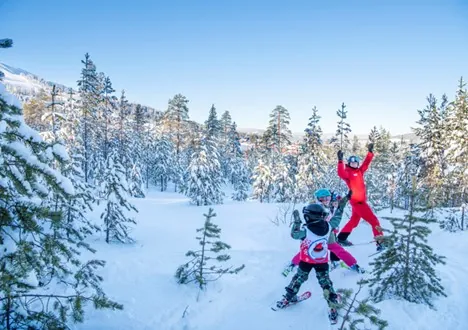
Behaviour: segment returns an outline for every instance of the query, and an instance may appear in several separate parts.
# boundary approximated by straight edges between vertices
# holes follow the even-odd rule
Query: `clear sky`
[[[291,129],[298,133],[305,128],[313,106],[317,106],[322,117],[322,127],[325,132],[334,132],[336,125],[336,111],[344,101],[349,111],[349,121],[354,133],[367,134],[373,125],[382,125],[395,134],[408,132],[418,116],[417,109],[425,107],[427,94],[453,96],[460,76],[468,77],[468,0],[410,1],[393,0],[353,1],[280,0],[164,0],[0,0],[0,37],[14,38],[14,48],[0,52],[0,62],[24,69],[47,79],[75,87],[81,70],[81,60],[88,51],[99,69],[109,75],[116,90],[125,89],[130,100],[161,109],[166,109],[168,99],[178,92],[184,94],[189,100],[191,119],[204,121],[213,102],[220,113],[228,109],[239,127],[266,128],[270,111],[279,103],[291,112]]]

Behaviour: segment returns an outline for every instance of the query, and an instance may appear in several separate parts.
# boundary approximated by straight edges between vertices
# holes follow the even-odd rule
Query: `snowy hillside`
[[[310,290],[313,296],[307,301],[284,311],[273,312],[269,306],[281,296],[292,275],[286,278],[281,275],[284,266],[298,250],[298,242],[289,238],[289,227],[285,225],[276,226],[271,221],[278,213],[278,205],[253,202],[238,203],[230,201],[214,207],[217,217],[212,220],[222,228],[221,239],[232,246],[230,264],[237,266],[245,263],[246,268],[237,275],[227,275],[216,282],[209,284],[207,292],[201,294],[197,303],[197,287],[177,285],[173,274],[178,266],[185,262],[187,250],[196,248],[195,230],[203,225],[203,213],[207,213],[208,207],[191,207],[186,198],[176,193],[150,192],[146,199],[133,199],[140,211],[137,219],[138,225],[131,235],[138,241],[132,246],[106,245],[102,239],[92,243],[98,250],[97,257],[107,260],[107,265],[104,269],[104,289],[114,299],[124,304],[124,310],[117,312],[89,310],[85,324],[79,325],[75,329],[104,329],[219,330],[255,329],[284,330],[329,329],[326,304],[321,294],[321,290],[312,274],[300,291]],[[382,318],[390,323],[389,329],[398,330],[466,329],[468,304],[468,286],[464,285],[468,268],[465,255],[468,245],[465,232],[452,235],[434,227],[430,242],[436,252],[447,257],[447,264],[437,268],[448,297],[435,300],[436,311],[424,306],[390,299],[376,306],[382,310]],[[337,269],[330,274],[336,288],[356,288],[356,281],[362,276],[345,269]],[[348,248],[362,266],[367,267],[375,248],[371,243]],[[361,223],[350,238],[355,244],[370,241],[371,231],[366,223]],[[382,221],[383,227],[388,227],[388,222]]]
[[[28,100],[38,95],[41,90],[49,91],[54,84],[61,89],[64,90],[69,89],[65,86],[59,84],[47,81],[34,74],[22,69],[16,68],[0,62],[0,69],[4,74],[3,83],[6,87],[9,92],[14,94],[18,96],[23,102]]]

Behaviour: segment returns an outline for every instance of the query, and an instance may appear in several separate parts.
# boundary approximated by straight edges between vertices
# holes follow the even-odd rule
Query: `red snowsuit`
[[[339,177],[345,181],[348,187],[352,192],[350,203],[352,210],[352,214],[350,219],[346,224],[341,231],[346,237],[350,234],[353,229],[358,225],[361,218],[368,222],[372,227],[374,237],[384,234],[377,230],[375,226],[380,226],[379,221],[367,203],[366,190],[364,179],[364,173],[368,168],[373,158],[373,153],[369,152],[359,168],[355,169],[349,166],[345,166],[343,160],[339,160],[337,170]]]

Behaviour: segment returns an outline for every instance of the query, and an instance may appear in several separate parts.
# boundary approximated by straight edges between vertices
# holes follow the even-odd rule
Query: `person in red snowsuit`
[[[380,251],[383,247],[378,238],[383,234],[380,226],[380,222],[367,203],[366,188],[364,180],[364,174],[368,168],[374,156],[373,151],[373,143],[370,143],[368,147],[368,153],[360,167],[358,157],[354,156],[349,157],[346,167],[343,161],[343,153],[340,149],[338,152],[338,164],[337,169],[338,175],[347,185],[349,189],[353,192],[350,200],[350,204],[352,208],[352,214],[349,221],[346,224],[341,230],[337,238],[339,243],[346,247],[353,244],[347,240],[353,229],[358,226],[361,217],[371,225],[374,237],[377,243],[377,250]]]

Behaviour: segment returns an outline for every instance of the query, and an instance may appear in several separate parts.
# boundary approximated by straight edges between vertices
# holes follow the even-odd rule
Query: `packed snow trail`
[[[252,329],[284,330],[329,329],[328,308],[313,273],[303,285],[300,292],[311,291],[313,296],[307,300],[289,308],[275,312],[270,309],[271,305],[281,298],[293,272],[286,279],[281,273],[284,267],[299,249],[299,243],[289,237],[290,228],[286,225],[275,226],[271,221],[278,213],[278,204],[251,202],[242,203],[227,201],[222,205],[213,206],[217,216],[212,220],[222,228],[221,239],[233,247],[228,253],[233,257],[228,263],[237,266],[243,264],[247,267],[237,275],[226,275],[216,282],[211,282],[206,291],[200,293],[195,285],[178,285],[174,277],[176,268],[186,261],[185,253],[190,249],[196,249],[198,243],[195,239],[195,229],[203,226],[204,216],[209,207],[197,207],[189,205],[188,199],[176,193],[150,192],[148,198],[131,200],[139,209],[136,229],[131,233],[137,242],[133,245],[107,245],[101,237],[92,244],[98,251],[94,257],[106,260],[107,264],[102,273],[105,279],[103,287],[107,295],[125,305],[123,311],[96,311],[89,309],[86,315],[86,323],[75,327],[77,329],[100,329],[223,330]],[[447,265],[437,267],[449,298],[438,298],[435,304],[437,311],[431,310],[427,307],[396,300],[388,300],[376,305],[382,310],[381,317],[389,322],[389,328],[394,330],[415,329],[421,330],[438,329],[464,330],[468,321],[468,311],[466,276],[468,272],[465,255],[468,248],[467,233],[448,234],[435,227],[430,240],[435,252],[447,256]],[[335,269],[330,275],[335,288],[357,288],[356,281],[364,276],[345,269]],[[360,264],[369,271],[369,255],[375,251],[375,244],[348,247]],[[352,242],[366,242],[372,239],[371,229],[364,221],[349,236]],[[382,220],[382,227],[388,226],[388,222]],[[364,289],[361,298],[367,293]]]

